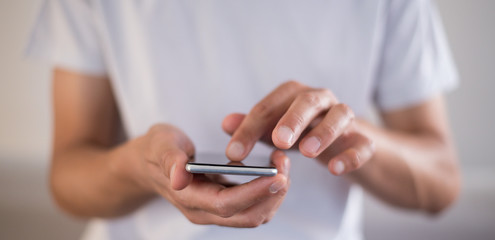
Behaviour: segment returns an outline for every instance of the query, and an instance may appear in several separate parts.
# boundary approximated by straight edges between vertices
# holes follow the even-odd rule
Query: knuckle
[[[328,122],[323,121],[321,124],[322,131],[322,135],[328,138],[332,138],[336,136],[337,134],[337,130],[336,126]]]
[[[256,215],[248,217],[247,222],[246,220],[245,226],[249,228],[255,228],[261,225],[265,221],[265,217],[263,215],[259,214],[257,215]]]
[[[149,147],[159,149],[169,145],[170,143],[177,142],[181,139],[180,138],[178,134],[172,131],[167,130],[165,129],[161,129],[163,130],[158,130],[153,132],[153,133],[149,139]]]
[[[226,218],[230,217],[234,215],[233,211],[228,207],[225,201],[219,198],[215,200],[213,206],[215,214],[221,217]]]
[[[321,88],[317,90],[320,91],[323,95],[328,96],[329,96],[333,99],[335,98],[334,95],[329,89],[325,88]]]
[[[360,163],[361,165],[368,161],[374,155],[375,151],[375,142],[370,138],[366,136],[362,135],[362,143],[363,147],[362,148],[360,156],[359,154],[360,159]]]
[[[160,132],[166,128],[166,125],[161,123],[157,123],[159,124],[154,124],[154,125],[150,127],[148,132],[152,133],[159,132]]]
[[[252,115],[265,119],[268,118],[273,114],[273,110],[271,106],[264,102],[259,102],[253,107],[251,111]]]
[[[197,218],[191,217],[185,214],[186,217],[191,223],[196,224],[201,224],[199,220]]]
[[[354,114],[352,110],[348,105],[341,103],[339,104],[336,105],[336,106],[343,115],[350,118],[354,118]]]
[[[168,138],[168,133],[166,131],[162,130],[150,130],[152,133],[150,139],[150,143],[160,143],[164,141]],[[157,127],[152,127],[155,128],[159,128]]]
[[[193,218],[188,218],[189,221],[194,224],[199,225],[204,225],[209,224],[209,223],[205,221],[201,218],[197,217],[191,217]]]
[[[186,197],[181,194],[177,194],[175,197],[176,202],[180,204],[181,208],[188,210],[194,210],[195,208],[195,207]]]
[[[243,129],[239,129],[239,139],[241,139],[241,141],[246,140],[246,141],[250,141],[252,139],[256,139],[256,137],[255,132],[246,128],[241,128]]]
[[[184,215],[191,223],[199,225],[203,225],[207,223],[201,218],[197,216],[196,215],[189,212],[183,212]]]
[[[234,212],[230,210],[226,209],[223,209],[222,211],[221,209],[218,215],[220,217],[224,218],[228,218],[234,216]]]
[[[338,100],[332,91],[328,89],[324,88],[321,88],[317,90],[320,91],[323,96],[329,97],[331,103],[332,102],[338,102]]]
[[[198,220],[200,219],[194,218],[187,218],[190,222],[197,225],[201,225],[203,224],[202,221]]]
[[[163,152],[161,157],[162,161],[174,161],[179,158],[183,156],[184,153],[178,149],[174,149],[174,148],[172,149],[168,149]]]
[[[307,90],[310,88],[305,85],[297,81],[293,80],[290,80],[281,85],[280,89],[282,89],[289,92],[295,93],[302,90]]]
[[[268,216],[264,217],[266,218],[264,219],[262,224],[265,224],[271,221],[275,214],[275,211],[271,211],[273,212],[270,212]]]
[[[168,177],[169,173],[169,168],[173,166],[173,163],[178,163],[182,161],[180,160],[184,160],[188,158],[187,157],[181,150],[172,148],[164,150],[158,158],[157,164],[159,165],[162,170],[166,171],[166,174]]]
[[[316,106],[320,105],[321,101],[321,97],[313,91],[307,91],[299,94],[299,99],[312,106]]]
[[[284,187],[279,190],[276,195],[276,197],[280,198],[284,198],[287,193],[289,188],[289,184],[290,184],[288,180],[287,181],[287,182]]]
[[[357,169],[360,165],[360,161],[361,163],[360,157],[358,152],[354,150],[350,150],[352,151],[349,151],[350,162],[349,163],[352,169]]]
[[[372,155],[374,153],[376,148],[375,143],[375,141],[373,139],[366,137],[365,143],[368,147]]]
[[[366,136],[362,135],[363,137],[363,141],[364,145],[369,146],[367,147],[373,148],[374,144],[374,141],[370,138]]]
[[[159,161],[161,160],[156,156],[151,147],[151,146],[148,145],[143,151],[142,154],[143,152],[144,161],[148,162],[149,163],[154,163],[158,160]]]
[[[302,84],[294,80],[290,80],[286,81],[283,85],[290,88],[299,88],[303,86]]]
[[[323,96],[322,96],[315,91],[307,91],[300,93],[298,96],[298,100],[302,102],[306,105],[310,106],[318,111],[322,111],[324,108],[324,101]]]
[[[287,183],[286,186],[279,191],[281,193],[279,193],[281,197],[286,197],[284,196],[288,193],[289,185],[291,183]]]
[[[293,126],[297,129],[293,129],[294,130],[298,129],[299,127],[303,127],[305,121],[303,116],[301,114],[297,113],[293,113],[288,122],[291,125],[289,126]]]
[[[150,143],[153,144],[153,143],[158,144],[162,144],[165,142],[178,142],[184,139],[181,131],[174,127],[170,125],[162,124],[156,124],[150,128],[149,132],[151,136],[150,139]]]

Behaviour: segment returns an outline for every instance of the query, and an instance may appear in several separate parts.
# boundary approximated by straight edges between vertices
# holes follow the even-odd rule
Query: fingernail
[[[302,147],[305,151],[309,153],[314,154],[317,152],[320,147],[321,144],[318,138],[314,136],[311,137],[307,139],[307,140],[303,142]]]
[[[176,163],[174,163],[171,168],[169,176],[170,181],[172,182],[173,180],[174,172],[175,174]]]
[[[242,158],[242,156],[244,152],[244,147],[240,142],[236,141],[230,144],[227,151],[228,156],[232,158]]]
[[[294,133],[291,128],[290,128],[286,126],[280,126],[277,132],[277,136],[279,140],[290,145],[292,145],[294,136]]]
[[[334,167],[334,172],[339,175],[344,172],[345,167],[342,161],[339,160],[335,162]]]
[[[281,190],[285,185],[285,182],[281,180],[278,180],[278,181],[272,184],[269,188],[270,193],[274,194]]]

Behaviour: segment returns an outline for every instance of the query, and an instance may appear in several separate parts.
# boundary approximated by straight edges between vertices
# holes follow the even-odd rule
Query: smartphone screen
[[[221,154],[215,153],[198,153],[190,162],[186,164],[186,171],[193,173],[213,174],[236,175],[261,176],[275,176],[277,173],[277,169],[271,164],[268,156],[249,156],[241,162],[231,162],[222,152]]]

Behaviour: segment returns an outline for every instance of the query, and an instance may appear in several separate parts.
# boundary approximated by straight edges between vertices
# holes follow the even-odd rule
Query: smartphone
[[[186,164],[186,171],[192,173],[213,174],[236,175],[261,176],[274,176],[278,173],[276,167],[271,164],[269,157],[255,156],[249,156],[241,162],[231,162],[224,154],[212,153],[198,153],[191,161]]]

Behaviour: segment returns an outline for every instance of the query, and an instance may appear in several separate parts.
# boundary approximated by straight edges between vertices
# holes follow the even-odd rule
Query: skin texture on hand
[[[279,173],[273,177],[261,177],[243,184],[228,187],[203,175],[189,173],[185,169],[185,165],[194,154],[194,148],[191,141],[178,129],[172,126],[164,124],[157,124],[151,128],[143,140],[142,144],[144,157],[142,163],[143,170],[140,178],[148,179],[148,184],[152,186],[154,191],[173,203],[191,222],[198,224],[213,224],[234,227],[255,227],[267,222],[273,217],[284,198],[288,189],[289,158],[281,151],[275,151],[271,156],[271,161],[277,168]]]
[[[234,113],[225,117],[222,126],[226,133],[233,135],[225,153],[231,160],[239,161],[245,158],[257,141],[262,141],[281,149],[297,149],[305,156],[315,158],[327,166],[330,172],[335,175],[343,175],[360,184],[369,191],[383,200],[397,206],[424,210],[431,213],[436,213],[444,209],[454,201],[459,191],[460,179],[455,155],[441,98],[436,97],[419,105],[381,114],[386,128],[376,127],[363,120],[356,119],[351,109],[337,100],[330,90],[324,89],[314,89],[294,81],[289,81],[279,86],[254,106],[248,114]]]
[[[193,175],[185,171],[185,164],[194,153],[194,146],[187,136],[177,128],[166,124],[158,124],[150,128],[146,134],[119,144],[115,140],[119,118],[109,79],[105,77],[86,75],[60,69],[55,69],[53,85],[54,89],[55,131],[53,155],[50,177],[51,190],[56,201],[61,208],[75,216],[86,218],[91,217],[111,218],[125,215],[134,211],[152,198],[162,197],[173,203],[192,223],[239,227],[256,227],[271,220],[286,195],[289,185],[288,174],[291,162],[282,151],[274,151],[271,160],[280,173],[273,177],[261,177],[247,183],[235,186],[225,186],[203,175]]]
[[[254,227],[271,219],[286,195],[289,185],[288,175],[289,159],[280,151],[274,151],[272,159],[279,172],[278,176],[261,178],[249,183],[232,187],[227,187],[201,175],[192,176],[184,170],[185,161],[194,153],[193,143],[179,130],[170,125],[160,124],[153,127],[143,136],[120,143],[116,141],[120,119],[109,79],[103,76],[91,76],[56,68],[53,83],[55,128],[50,183],[53,196],[61,208],[76,216],[112,218],[128,214],[157,196],[162,196],[175,205],[193,223],[240,227]],[[329,90],[313,89],[295,82],[289,82],[268,96],[247,115],[235,114],[227,116],[222,125],[226,132],[234,135],[227,151],[231,159],[239,161],[247,155],[256,141],[261,140],[283,149],[298,149],[307,156],[315,156],[325,163],[333,174],[344,174],[384,200],[398,206],[423,209],[432,212],[441,210],[456,198],[459,187],[459,176],[441,100],[433,99],[419,106],[382,114],[386,128],[377,127],[353,118],[352,111],[345,106],[338,103]],[[297,106],[309,106],[307,113]],[[338,167],[335,161],[341,159],[343,166]],[[376,146],[371,158],[367,157],[373,150],[373,141]],[[358,161],[349,160],[355,157]]]
[[[295,146],[305,157],[316,158],[325,163],[333,174],[340,175],[357,169],[367,162],[372,156],[374,151],[374,144],[370,138],[358,131],[354,125],[354,115],[351,109],[346,105],[338,102],[334,95],[327,89],[314,89],[293,81],[281,85],[253,107],[250,113],[246,115],[238,114],[231,114],[224,119],[223,126],[227,133],[233,134],[226,151],[227,156],[232,160],[237,161],[244,159],[257,141],[261,139],[269,139],[274,146],[281,149],[289,149]]]

